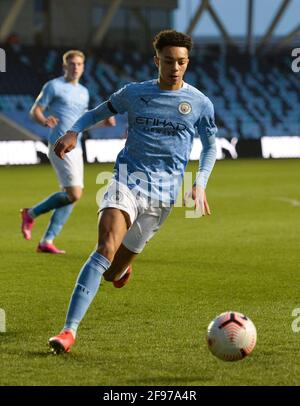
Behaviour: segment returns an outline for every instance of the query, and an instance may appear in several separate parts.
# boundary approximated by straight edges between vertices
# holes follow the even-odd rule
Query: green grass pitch
[[[33,204],[57,189],[56,178],[50,166],[0,168],[1,190],[0,199],[1,223],[0,308],[5,309],[7,320],[7,333],[0,333],[0,385],[299,385],[300,379],[299,345],[300,335],[292,331],[292,310],[300,306],[300,205],[300,160],[241,160],[217,162],[207,190],[212,216],[199,219],[185,219],[185,208],[175,208],[165,224],[134,264],[133,278],[127,286],[117,290],[110,284],[103,281],[97,296],[80,327],[77,342],[70,354],[55,356],[48,351],[47,340],[62,327],[71,292],[81,266],[95,246],[97,229],[96,218],[96,176],[101,171],[111,169],[110,165],[87,165],[85,172],[85,193],[56,242],[58,246],[67,250],[67,256],[56,256],[36,253],[35,249],[49,219],[47,215],[39,218],[34,229],[32,241],[26,241],[21,237],[19,209]],[[212,356],[207,349],[205,338],[208,323],[218,314],[227,310],[235,310],[247,314],[256,325],[258,334],[257,346],[250,356],[239,362],[225,363]],[[195,170],[196,164],[188,167]]]

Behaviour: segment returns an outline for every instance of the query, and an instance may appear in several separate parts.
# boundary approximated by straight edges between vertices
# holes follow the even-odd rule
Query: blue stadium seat
[[[290,58],[284,54],[280,59],[280,64],[266,58],[256,59],[244,54],[232,53],[224,54],[221,49],[208,48],[203,51],[194,53],[185,79],[205,93],[214,103],[217,123],[219,130],[218,136],[252,138],[257,138],[264,135],[300,135],[300,80],[290,68]],[[17,46],[7,50],[7,59],[12,63],[5,76],[5,82],[1,75],[0,98],[0,112],[4,112],[28,129],[32,129],[33,124],[28,115],[29,109],[44,83],[51,78],[62,74],[61,63],[61,55],[67,50],[62,48],[44,48],[37,50],[29,46]],[[96,53],[89,53],[86,60],[83,82],[89,89],[92,107],[103,101],[114,91],[131,81],[143,81],[157,76],[152,56],[140,54],[136,51],[103,49],[100,56]],[[118,116],[118,126],[108,131],[102,129],[91,131],[91,137],[123,137],[127,124]],[[33,129],[42,137],[46,137],[42,127],[37,126]]]

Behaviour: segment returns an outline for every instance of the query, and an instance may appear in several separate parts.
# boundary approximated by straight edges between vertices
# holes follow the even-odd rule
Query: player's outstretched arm
[[[117,112],[113,110],[110,101],[107,101],[102,103],[94,109],[86,112],[77,120],[70,130],[79,133],[84,131],[93,126],[99,122],[103,120],[105,120],[116,114]]]
[[[69,152],[75,148],[77,143],[77,139],[78,133],[73,131],[67,131],[67,133],[65,134],[57,140],[54,146],[54,151],[57,156],[61,159],[64,159],[65,154]]]
[[[56,154],[59,158],[64,159],[64,155],[69,152],[76,147],[78,133],[86,130],[100,121],[107,119],[113,115],[111,114],[116,114],[116,112],[111,110],[109,101],[101,104],[93,110],[88,111],[81,116],[75,123],[69,131],[64,135],[58,139],[55,145],[54,150]]]

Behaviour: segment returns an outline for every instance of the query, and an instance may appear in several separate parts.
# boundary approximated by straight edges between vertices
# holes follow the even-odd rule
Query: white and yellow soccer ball
[[[255,326],[251,320],[243,314],[233,311],[227,311],[218,316],[208,325],[207,338],[208,347],[212,354],[224,361],[236,361],[242,359],[253,351],[256,344],[257,334]]]

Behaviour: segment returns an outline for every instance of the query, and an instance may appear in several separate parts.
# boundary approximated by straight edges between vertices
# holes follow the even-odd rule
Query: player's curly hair
[[[165,30],[161,31],[154,37],[153,42],[153,47],[155,51],[161,51],[164,47],[168,46],[172,46],[185,47],[190,51],[191,50],[193,45],[192,38],[188,35],[184,33],[175,31],[176,30]]]

